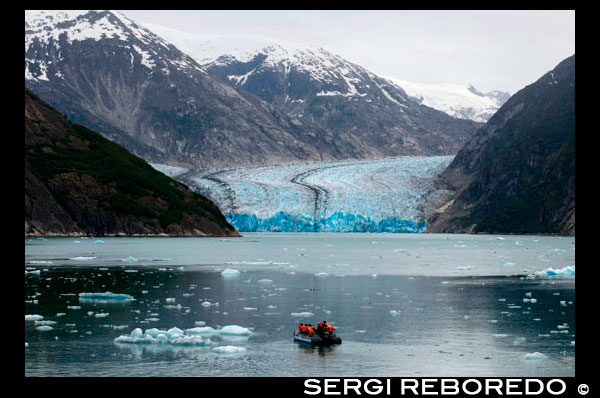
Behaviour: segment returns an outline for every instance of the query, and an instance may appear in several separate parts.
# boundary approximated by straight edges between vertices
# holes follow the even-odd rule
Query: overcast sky
[[[471,83],[482,91],[499,90],[508,91],[512,94],[536,80],[565,58],[575,53],[575,11],[373,11],[369,10],[345,11],[263,11],[253,10],[241,11],[225,10],[167,11],[122,10],[121,12],[137,22],[156,24],[192,33],[234,35],[257,35],[283,42],[320,46],[368,69],[376,74],[422,83]]]

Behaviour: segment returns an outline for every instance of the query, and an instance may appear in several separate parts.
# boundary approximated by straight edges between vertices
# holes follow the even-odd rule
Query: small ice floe
[[[505,240],[505,238],[501,237],[496,237],[496,240]]]
[[[44,317],[41,315],[35,314],[31,314],[29,315],[25,315],[25,321],[38,321],[43,319]]]
[[[132,256],[130,256],[128,257],[120,260],[123,262],[127,262],[130,263],[137,262],[138,260],[138,259]]]
[[[301,317],[299,318],[305,317],[309,317],[314,316],[314,313],[310,312],[292,312],[290,315],[294,317]]]
[[[189,335],[212,335],[217,334],[217,331],[213,328],[209,326],[204,326],[202,327],[196,327],[188,329],[185,330],[185,333]]]
[[[210,345],[211,341],[204,336],[192,335],[187,335],[180,329],[175,327],[165,331],[155,328],[147,329],[144,333],[141,328],[134,329],[129,336],[122,335],[114,339],[114,343],[137,344],[167,344],[189,346],[203,346]]]
[[[324,272],[320,272],[320,273],[315,274],[315,276],[320,277],[325,277],[329,276],[329,274]]]
[[[241,353],[246,351],[246,348],[236,346],[229,345],[225,346],[220,346],[212,348],[212,352],[220,354],[228,354]]]
[[[81,306],[67,306],[67,309],[76,310],[82,309],[81,308]]]
[[[48,265],[53,264],[53,261],[41,260],[31,260],[27,262],[27,264],[36,265]]]
[[[249,311],[256,311],[257,309],[257,307],[243,307],[244,310]]]
[[[493,334],[493,337],[499,338],[503,338],[509,336],[506,334]]]
[[[165,302],[169,303],[173,303],[177,300],[174,298],[167,298],[166,297]]]
[[[391,310],[389,311],[390,315],[395,316],[397,316],[399,313],[400,312],[395,310]]]
[[[35,323],[35,325],[43,326],[45,325],[47,326],[52,325],[57,323],[56,321],[48,320],[36,320]]]
[[[458,271],[466,270],[470,270],[473,268],[470,266],[460,266],[455,269]]]
[[[76,257],[70,258],[70,260],[75,261],[97,261],[97,257],[93,256],[80,256]]]
[[[549,268],[545,270],[536,272],[535,274],[541,276],[574,276],[575,274],[575,267],[574,265],[572,266],[567,266],[563,268],[559,269]]]
[[[106,243],[102,240],[97,240],[96,239],[95,244],[104,244]]]
[[[41,325],[43,326],[38,326],[35,328],[39,331],[48,331],[53,330],[53,327],[46,325]]]
[[[271,265],[274,263],[271,261],[239,261],[241,262],[235,261],[231,261],[233,262],[228,262],[225,264],[230,265],[241,265],[239,264],[246,265]]]
[[[240,275],[241,273],[240,271],[233,269],[226,269],[222,271],[221,274],[224,277],[236,277]]]
[[[542,360],[547,358],[547,356],[539,352],[534,352],[532,353],[528,353],[523,356],[524,359],[527,360]]]
[[[567,305],[566,301],[560,301],[560,305],[563,306],[567,306]]]
[[[37,276],[41,275],[41,270],[38,269],[38,270],[29,271],[25,270],[25,274],[26,274],[39,275]]]
[[[264,284],[269,284],[273,282],[272,280],[268,279],[261,279],[256,282]]]
[[[195,324],[197,326],[205,326],[206,324],[206,322],[204,321],[195,321],[194,325]]]
[[[108,291],[103,293],[99,292],[85,292],[79,293],[79,298],[80,302],[96,302],[100,303],[119,302],[128,302],[136,300],[133,296],[127,294],[119,293],[113,293]]]
[[[109,316],[109,313],[97,313],[93,315],[97,318],[103,318]]]
[[[210,307],[214,304],[208,301],[205,301],[200,304],[204,307]]]
[[[221,328],[221,329],[217,331],[221,336],[249,336],[253,333],[247,328],[246,328],[236,325],[228,325]]]

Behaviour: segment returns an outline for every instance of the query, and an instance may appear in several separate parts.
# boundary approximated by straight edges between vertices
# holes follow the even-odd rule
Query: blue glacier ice
[[[337,211],[327,218],[321,218],[315,221],[307,214],[294,215],[280,211],[271,217],[265,218],[259,218],[254,214],[225,213],[226,218],[239,232],[274,232],[375,232],[380,233],[384,232],[399,233],[421,233],[425,228],[426,224],[424,220],[413,221],[391,217],[378,220],[358,214],[346,214]]]
[[[374,160],[351,160],[240,167],[202,171],[189,178],[186,182],[195,190],[213,200],[237,230],[243,232],[361,232],[419,233],[425,231],[424,199],[433,187],[433,180],[452,160],[452,156],[407,156]]]

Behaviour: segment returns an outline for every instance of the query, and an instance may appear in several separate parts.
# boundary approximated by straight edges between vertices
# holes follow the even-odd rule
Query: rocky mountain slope
[[[72,124],[58,112],[50,107],[26,88],[25,93],[25,235],[156,235],[197,236],[239,236],[212,202],[154,169],[142,159],[131,154],[119,145],[80,125]]]
[[[535,82],[512,96],[490,120],[485,124],[461,150],[441,176],[438,191],[434,193],[442,203],[428,221],[428,232],[551,233],[575,235],[575,55],[562,62]]]
[[[453,155],[479,126],[474,122],[455,118],[410,100],[402,90],[356,65],[349,63],[322,50],[298,54],[297,62],[278,62],[264,73],[250,73],[244,69],[260,61],[261,55],[232,72],[212,66],[209,71],[179,49],[142,26],[117,12],[103,11],[26,11],[25,42],[25,81],[30,89],[74,122],[87,126],[152,162],[190,168],[227,167],[233,165],[271,164],[315,160],[376,158],[401,155]]]
[[[290,64],[292,70],[297,64],[299,69],[309,71],[311,67],[303,67],[301,60],[306,58],[311,61],[304,66],[318,65],[319,59],[313,60],[309,53],[313,52],[322,53],[322,59],[332,59],[334,64],[347,64],[348,62],[321,49],[305,47],[278,42],[272,39],[252,35],[240,36],[231,36],[208,34],[194,34],[154,24],[143,25],[175,45],[203,65],[210,67],[216,64],[222,66],[231,63],[243,63],[252,61],[259,54],[266,56],[262,66],[252,73],[265,73],[266,64],[274,65],[278,63]],[[388,80],[385,85],[397,85],[403,90],[416,102],[444,112],[455,118],[469,119],[481,123],[486,122],[509,97],[509,93],[498,91],[482,93],[470,85],[452,84],[423,84],[411,82],[388,76],[380,76]],[[262,92],[256,83],[246,85],[247,81],[241,82],[242,77],[235,75],[227,76],[233,83],[248,86],[253,93]],[[292,92],[299,82],[290,79],[288,83]],[[331,65],[323,64],[322,69],[328,69]],[[315,79],[319,79],[318,74],[314,74]],[[364,99],[373,100],[368,95]]]
[[[200,167],[238,163],[258,164],[285,161],[291,159],[321,159],[320,151],[300,137],[298,129],[264,102],[246,93],[241,93],[212,76],[191,58],[151,32],[117,12],[103,11],[25,11],[25,82],[30,89],[74,122],[86,125],[148,160],[178,163]]]
[[[243,56],[225,55],[203,66],[232,84],[259,97],[291,118],[293,123],[307,129],[323,129],[326,133],[325,142],[343,145],[339,148],[353,158],[376,157],[406,155],[437,155],[454,154],[480,125],[470,120],[453,118],[445,113],[415,102],[399,87],[385,79],[320,47],[304,47],[292,48],[274,44]],[[351,140],[356,140],[367,145],[363,148],[355,145]]]

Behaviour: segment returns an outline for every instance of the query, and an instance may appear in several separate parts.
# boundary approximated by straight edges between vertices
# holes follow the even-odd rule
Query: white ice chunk
[[[547,356],[539,352],[534,352],[532,353],[528,353],[523,356],[524,359],[529,360],[542,360],[547,358]]]
[[[242,327],[237,325],[227,325],[222,328],[218,331],[220,335],[242,336],[248,336],[252,334],[252,332],[247,328]]]
[[[40,326],[36,327],[37,330],[42,331],[48,331],[53,330],[53,327],[46,325],[42,325],[44,326]]]
[[[292,312],[290,315],[294,317],[307,317],[314,316],[314,313],[310,312]]]
[[[224,277],[236,277],[240,275],[241,274],[240,271],[233,269],[226,269],[222,271],[221,274]]]
[[[126,302],[136,300],[133,296],[126,294],[113,293],[108,291],[103,293],[99,292],[85,292],[79,293],[80,300],[100,301],[103,302],[107,301],[120,302]]]
[[[25,321],[38,321],[43,319],[44,317],[40,315],[36,314],[33,314],[29,315],[25,315]]]
[[[246,348],[229,345],[225,346],[213,347],[212,352],[223,354],[239,353],[247,351],[246,350]]]

